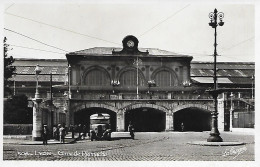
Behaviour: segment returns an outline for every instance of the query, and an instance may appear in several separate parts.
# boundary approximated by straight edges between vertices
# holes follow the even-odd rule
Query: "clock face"
[[[127,43],[127,46],[130,48],[134,47],[134,42],[131,40],[130,39]]]

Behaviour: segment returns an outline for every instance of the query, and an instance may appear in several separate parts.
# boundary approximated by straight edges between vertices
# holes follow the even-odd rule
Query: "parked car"
[[[111,130],[110,120],[110,116],[109,114],[101,113],[97,113],[99,114],[94,114],[90,116],[90,137],[91,141],[96,140],[111,140],[111,135],[112,131]]]

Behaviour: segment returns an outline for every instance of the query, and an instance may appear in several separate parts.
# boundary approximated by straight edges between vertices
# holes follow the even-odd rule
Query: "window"
[[[90,71],[89,71],[86,76],[85,79],[85,84],[88,86],[103,86],[110,85],[110,79],[108,75],[103,71],[98,69],[94,69]]]
[[[162,71],[157,72],[155,76],[155,81],[156,85],[161,86],[159,87],[164,87],[173,86],[173,77],[170,72],[166,70],[162,70]]]
[[[129,70],[124,72],[123,72],[120,77],[120,85],[131,86],[136,86],[137,82],[137,74],[136,70]],[[138,78],[139,86],[144,86],[144,81],[145,81],[141,73],[139,72]]]

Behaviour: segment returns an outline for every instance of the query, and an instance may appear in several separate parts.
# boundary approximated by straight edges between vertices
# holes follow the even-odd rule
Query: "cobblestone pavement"
[[[204,141],[209,137],[209,132],[172,132],[150,133],[136,133],[136,140],[128,139],[123,139],[108,141],[98,141],[82,140],[72,144],[58,144],[43,146],[45,145],[30,145],[8,144],[4,144],[3,159],[6,160],[41,160],[58,161],[60,160],[65,161],[69,160],[88,161],[254,161],[254,135],[230,132],[223,132],[221,135],[224,141],[237,141],[246,143],[245,145],[235,146],[209,146],[191,145],[186,143],[193,141]]]

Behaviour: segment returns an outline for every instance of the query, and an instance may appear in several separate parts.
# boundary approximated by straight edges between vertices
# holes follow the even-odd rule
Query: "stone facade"
[[[17,75],[12,78],[15,86],[10,88],[17,94],[26,94],[32,101],[35,93],[35,75],[34,71],[36,64],[40,64],[42,71],[39,77],[39,91],[42,102],[38,105],[46,110],[42,114],[43,119],[35,119],[34,124],[35,129],[39,128],[43,123],[52,126],[51,120],[56,124],[66,122],[67,126],[78,123],[79,113],[83,114],[84,119],[88,120],[89,114],[95,112],[108,112],[114,116],[113,120],[118,131],[125,131],[129,120],[135,116],[140,117],[138,121],[147,120],[151,120],[143,123],[153,123],[157,118],[163,120],[155,122],[155,124],[164,124],[158,131],[166,131],[179,130],[180,120],[186,120],[194,123],[194,126],[197,122],[210,121],[208,115],[214,110],[212,97],[205,91],[213,87],[212,70],[212,63],[200,62],[191,62],[192,57],[187,55],[182,55],[167,51],[151,48],[139,48],[137,39],[132,36],[127,36],[123,41],[123,48],[116,48],[98,47],[70,53],[66,55],[67,60],[22,60],[14,64],[17,68]],[[219,131],[228,130],[229,124],[229,111],[231,104],[230,91],[234,94],[233,100],[234,112],[243,111],[254,111],[254,88],[254,80],[251,79],[254,74],[254,63],[218,63],[218,87],[230,89],[219,96],[218,103],[218,109],[219,117],[218,121]],[[50,87],[53,87],[53,102],[54,106],[52,109],[45,104],[50,100]],[[198,119],[186,118],[196,112],[199,116],[205,116],[203,121]],[[50,74],[53,74],[53,84],[54,85],[50,85]],[[34,113],[39,112],[34,104]],[[154,112],[160,115],[148,115]],[[206,113],[201,115],[198,111]],[[32,133],[38,133],[36,129]],[[142,115],[138,113],[148,113]],[[191,109],[192,112],[186,112]],[[146,130],[150,130],[146,126]]]
[[[139,51],[137,38],[133,36],[128,36],[122,40],[123,49],[111,48],[94,48],[67,54],[67,59],[70,66],[69,70],[70,92],[71,98],[67,100],[70,105],[67,115],[67,126],[74,123],[74,116],[79,111],[91,108],[103,108],[116,112],[117,130],[122,131],[126,130],[125,116],[127,111],[144,108],[156,109],[165,113],[165,130],[170,131],[174,130],[174,113],[180,110],[188,108],[196,108],[210,112],[212,111],[212,99],[196,100],[187,100],[191,97],[190,92],[197,90],[199,87],[187,87],[190,83],[190,63],[193,57],[185,55],[180,55],[165,51],[150,49],[142,49]],[[135,43],[128,46],[129,41]],[[153,81],[156,85],[148,85]]]

